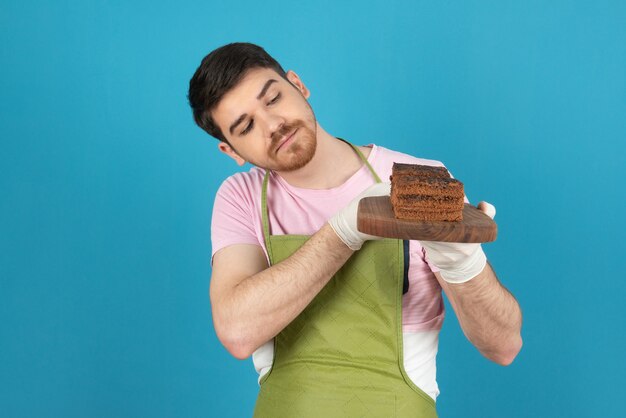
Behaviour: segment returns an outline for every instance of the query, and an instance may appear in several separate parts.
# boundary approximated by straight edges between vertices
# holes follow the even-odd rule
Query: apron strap
[[[269,219],[267,201],[267,189],[269,177],[269,170],[265,170],[265,173],[263,181],[261,201],[261,208],[263,232],[266,250],[268,254],[270,260],[274,260],[273,256],[269,238],[270,236]]]
[[[350,145],[355,151],[368,168],[371,173],[378,184],[382,182],[380,178],[367,159],[356,145],[352,144],[349,142],[341,138],[336,138]]]

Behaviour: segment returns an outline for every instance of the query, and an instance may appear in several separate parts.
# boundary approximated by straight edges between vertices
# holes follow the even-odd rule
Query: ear
[[[220,151],[228,156],[234,160],[239,166],[243,166],[246,162],[231,146],[224,142],[220,141],[218,145],[218,147],[219,151]]]
[[[288,80],[301,92],[303,96],[307,99],[310,97],[310,91],[295,72],[291,70],[289,70],[286,74]]]

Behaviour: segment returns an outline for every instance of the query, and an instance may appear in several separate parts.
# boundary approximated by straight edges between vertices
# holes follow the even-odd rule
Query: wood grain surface
[[[419,221],[396,219],[388,195],[363,198],[359,203],[357,222],[357,227],[361,232],[382,237],[415,240],[469,243],[479,243],[495,241],[497,234],[497,225],[492,219],[474,206],[466,204],[463,211],[463,220],[457,222],[435,221]]]

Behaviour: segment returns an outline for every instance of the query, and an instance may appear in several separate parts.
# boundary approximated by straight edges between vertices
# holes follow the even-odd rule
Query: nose
[[[268,111],[266,114],[267,138],[272,138],[278,132],[281,130],[285,123],[285,119],[281,116]]]

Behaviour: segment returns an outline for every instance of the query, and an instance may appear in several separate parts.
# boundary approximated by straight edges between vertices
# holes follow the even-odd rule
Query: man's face
[[[286,74],[291,83],[286,80],[270,69],[251,69],[241,82],[224,96],[212,113],[213,118],[231,145],[220,143],[219,148],[241,164],[247,161],[259,167],[281,172],[287,172],[297,170],[305,166],[315,155],[317,126],[315,116],[307,100],[309,92],[296,74],[290,71]]]

